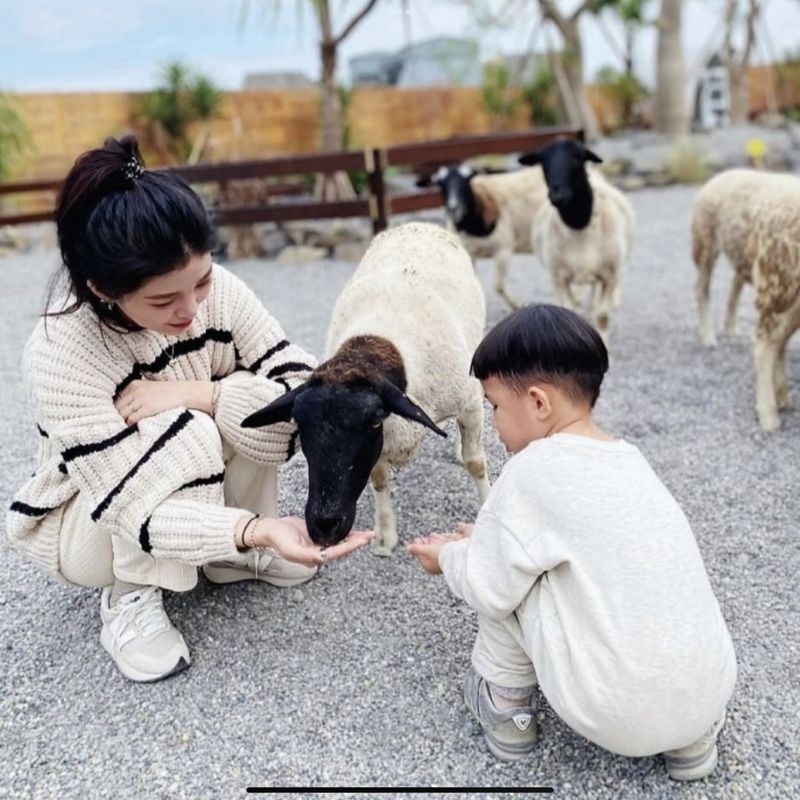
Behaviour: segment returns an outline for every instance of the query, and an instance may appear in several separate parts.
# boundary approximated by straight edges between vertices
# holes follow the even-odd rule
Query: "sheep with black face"
[[[483,399],[479,382],[469,374],[470,359],[483,334],[486,316],[483,295],[468,255],[453,235],[437,226],[411,222],[377,236],[336,302],[328,336],[328,359],[313,372],[308,381],[245,420],[244,427],[256,427],[295,419],[309,471],[309,491],[304,515],[312,540],[326,546],[344,539],[352,528],[359,496],[371,478],[376,506],[374,553],[388,556],[397,544],[397,525],[389,494],[390,468],[408,464],[417,454],[426,427],[443,436],[439,423],[455,417],[459,426],[463,464],[477,485],[481,501],[489,494],[483,442]]]
[[[579,142],[568,139],[558,139],[540,150],[522,156],[519,160],[524,165],[541,165],[547,186],[549,203],[544,204],[533,221],[531,234],[534,250],[551,273],[558,302],[576,312],[581,304],[575,287],[588,284],[591,290],[590,317],[603,337],[607,339],[611,308],[617,303],[620,272],[630,250],[634,225],[634,212],[627,198],[607,181],[596,169],[587,168],[587,162],[601,163],[602,159]]]
[[[422,179],[417,185],[435,184],[439,187],[449,219],[471,257],[493,257],[495,261],[495,290],[513,308],[518,308],[520,304],[509,292],[506,285],[509,266],[513,253],[532,253],[531,226],[533,218],[547,200],[547,190],[542,171],[539,167],[498,174],[483,174],[466,165],[455,167],[442,167],[428,179]]]

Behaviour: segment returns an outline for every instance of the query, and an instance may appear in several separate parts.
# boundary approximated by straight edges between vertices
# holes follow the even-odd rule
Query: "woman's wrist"
[[[186,408],[198,410],[213,416],[215,398],[217,383],[209,381],[184,381],[185,387],[185,393],[184,404]]]

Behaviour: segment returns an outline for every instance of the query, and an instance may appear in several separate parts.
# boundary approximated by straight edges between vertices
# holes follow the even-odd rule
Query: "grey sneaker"
[[[496,758],[505,761],[517,761],[533,750],[537,739],[537,729],[534,709],[531,705],[502,710],[497,707],[492,699],[487,681],[470,666],[466,676],[464,686],[464,698],[467,706],[483,728],[488,748]]]
[[[269,549],[244,553],[233,560],[216,562],[204,565],[202,569],[208,579],[213,583],[224,584],[246,580],[260,580],[278,587],[291,587],[309,581],[318,571],[318,567],[309,567],[281,558],[274,549]]]
[[[725,722],[725,712],[721,718],[697,741],[683,748],[670,751],[664,753],[668,773],[670,778],[679,781],[691,781],[705,778],[713,772],[717,764],[718,756],[716,741],[718,735]]]

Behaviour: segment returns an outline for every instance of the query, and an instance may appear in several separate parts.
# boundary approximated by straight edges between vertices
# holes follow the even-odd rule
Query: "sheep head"
[[[288,392],[242,422],[243,427],[260,427],[293,419],[298,427],[301,446],[308,463],[309,485],[305,517],[310,536],[315,543],[326,546],[339,542],[350,533],[356,513],[356,504],[383,449],[383,422],[392,413],[426,426],[441,436],[447,436],[417,404],[410,400],[401,388],[387,378],[378,376],[367,366],[360,375],[352,373],[352,363],[342,370],[342,359],[337,355],[318,367],[306,383]]]
[[[572,139],[557,139],[542,149],[525,154],[519,158],[519,163],[528,166],[537,164],[541,165],[548,188],[548,196],[551,203],[558,211],[565,224],[572,228],[579,229],[586,227],[591,217],[593,202],[593,195],[586,172],[585,162],[602,163],[602,159],[581,143]]]

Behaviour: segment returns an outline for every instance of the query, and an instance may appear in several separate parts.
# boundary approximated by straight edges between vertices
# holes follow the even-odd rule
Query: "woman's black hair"
[[[75,311],[86,303],[90,304],[101,321],[117,329],[129,331],[140,329],[120,311],[116,303],[109,304],[100,300],[89,287],[89,282],[106,297],[115,300],[136,291],[148,280],[184,266],[192,256],[214,252],[219,244],[217,234],[201,200],[188,184],[174,174],[144,170],[135,136],[125,136],[119,139],[109,138],[101,148],[88,151],[78,158],[68,174],[57,202],[55,217],[63,267],[51,282],[48,307],[59,278],[65,278],[68,296],[67,305],[59,311],[45,311],[45,316],[54,316]]]
[[[524,392],[532,382],[539,381],[557,386],[574,401],[586,401],[593,407],[598,397],[603,378],[609,366],[607,349],[598,331],[577,314],[562,307],[549,304],[536,304],[522,307],[498,323],[482,340],[472,358],[471,371],[481,381],[493,375],[518,392]]]

